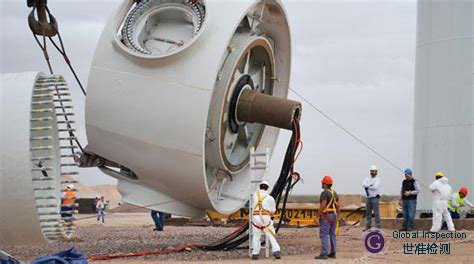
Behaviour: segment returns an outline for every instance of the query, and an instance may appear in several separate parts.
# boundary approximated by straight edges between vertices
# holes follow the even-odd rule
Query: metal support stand
[[[269,166],[270,158],[270,148],[266,146],[265,152],[255,152],[255,147],[251,147],[250,152],[250,174],[249,172],[250,183],[249,211],[249,255],[251,258],[253,248],[252,244],[253,232],[252,219],[254,211],[255,205],[253,204],[254,196],[254,190],[258,190],[258,186],[261,182],[261,180],[257,179],[255,173],[256,171],[261,170],[267,171]],[[270,247],[268,238],[265,234],[265,247],[264,245],[265,253],[265,257],[268,258],[270,254],[269,253],[269,247]]]

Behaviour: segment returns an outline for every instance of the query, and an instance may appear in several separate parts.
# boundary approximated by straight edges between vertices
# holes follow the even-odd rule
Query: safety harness
[[[336,211],[336,207],[335,192],[331,189],[327,189],[324,191],[327,191],[331,193],[331,198],[326,207],[323,211],[323,213],[328,212],[334,212]]]
[[[257,204],[254,209],[253,215],[255,216],[257,215],[261,217],[261,221],[264,222],[262,217],[263,215],[267,215],[271,217],[274,215],[271,211],[264,209],[262,204],[264,200],[269,196],[267,195],[263,196],[263,198],[260,194],[260,191],[257,191]],[[267,229],[272,235],[273,236],[275,236],[275,232],[270,228],[268,227],[272,224],[270,220],[267,225],[263,226],[260,226],[251,221],[252,225],[257,228],[261,230]]]
[[[325,189],[325,191],[327,191],[331,193],[331,198],[323,211],[322,218],[323,218],[331,224],[335,223],[332,221],[324,214],[328,212],[334,213],[335,211],[336,213],[336,200],[335,193],[333,190],[329,189]]]

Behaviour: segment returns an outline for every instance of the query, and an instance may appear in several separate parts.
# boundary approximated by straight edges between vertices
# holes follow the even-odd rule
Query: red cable
[[[293,150],[295,152],[295,154],[299,147],[298,153],[295,156],[295,157],[292,162],[291,169],[291,173],[295,172],[294,171],[294,165],[296,161],[301,153],[303,148],[303,143],[301,140],[301,136],[299,127],[294,119],[292,121],[292,125],[295,129],[295,142]],[[300,149],[299,146],[301,145]]]
[[[302,151],[303,147],[303,143],[300,139],[299,144],[301,147],[299,149],[298,153],[295,158],[293,162],[293,165],[299,157]]]
[[[228,235],[224,238],[227,238],[233,235],[239,231],[247,225],[248,225],[248,221],[245,221],[244,223]]]
[[[149,251],[145,251],[132,253],[120,254],[106,255],[96,256],[92,256],[87,259],[91,260],[106,260],[120,258],[134,257],[141,256],[151,255],[162,254],[166,253],[177,252],[185,250],[187,248],[197,248],[201,247],[201,245],[195,244],[186,244],[188,245],[183,245],[175,247],[163,249],[164,250]]]

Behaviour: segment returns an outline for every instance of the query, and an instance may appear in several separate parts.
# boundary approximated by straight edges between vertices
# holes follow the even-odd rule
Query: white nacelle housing
[[[242,89],[253,89],[265,94],[286,98],[290,71],[290,35],[285,12],[279,1],[198,1],[194,4],[187,1],[166,1],[156,0],[144,1],[137,5],[131,0],[126,0],[107,24],[98,45],[90,74],[86,104],[86,127],[88,142],[87,151],[120,165],[120,169],[102,168],[105,173],[118,179],[118,186],[125,202],[180,215],[202,215],[204,209],[215,209],[223,213],[230,213],[241,207],[246,201],[250,191],[248,172],[249,151],[251,146],[256,146],[258,151],[275,144],[278,133],[278,128],[238,121],[233,114],[235,110],[234,95]]]

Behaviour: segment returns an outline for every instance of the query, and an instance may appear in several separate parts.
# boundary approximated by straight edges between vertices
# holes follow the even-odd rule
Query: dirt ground
[[[286,263],[317,263],[321,262],[342,263],[400,263],[404,262],[431,263],[451,262],[456,263],[471,263],[474,258],[474,231],[457,230],[467,235],[467,239],[442,239],[437,241],[431,238],[410,238],[398,239],[393,237],[393,230],[381,230],[386,242],[383,252],[371,254],[365,249],[364,240],[365,236],[361,227],[354,227],[342,226],[337,241],[338,245],[337,258],[324,261],[315,261],[313,257],[319,253],[320,247],[319,233],[318,228],[282,228],[277,236],[282,248],[283,259],[277,262]],[[72,241],[45,245],[31,246],[10,246],[2,249],[20,260],[28,261],[40,256],[44,256],[74,246],[88,257],[98,255],[124,253],[163,249],[189,243],[207,244],[221,238],[236,228],[222,227],[171,226],[166,226],[164,232],[154,232],[151,220],[148,213],[119,213],[106,217],[106,224],[102,225],[97,223],[93,216],[79,215],[83,220],[78,221],[77,237]],[[182,263],[244,263],[251,262],[247,257],[248,250],[244,248],[226,252],[221,251],[215,252],[196,250],[165,254],[94,262],[135,263],[151,262]],[[414,255],[404,254],[403,244],[408,243],[420,243],[428,243],[439,242],[450,243],[450,254]],[[262,252],[261,257],[258,263],[275,263],[273,258],[265,259]]]

